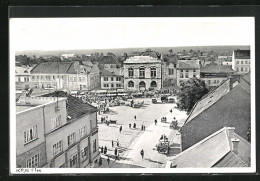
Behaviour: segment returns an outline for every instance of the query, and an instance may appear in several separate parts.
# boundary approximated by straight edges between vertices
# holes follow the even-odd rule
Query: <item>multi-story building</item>
[[[231,76],[234,72],[230,67],[222,65],[206,65],[208,66],[201,67],[200,70],[200,79],[203,80],[208,87],[213,87],[218,86],[222,83],[224,82],[229,78],[231,78]]]
[[[133,91],[146,90],[160,90],[161,88],[162,77],[161,76],[161,68],[162,68],[160,59],[149,56],[134,56],[128,58],[123,62],[124,80],[124,89],[127,90]]]
[[[37,87],[44,88],[50,87],[58,89],[77,90],[92,90],[100,85],[100,77],[98,65],[94,64],[89,66],[89,65],[82,63],[82,61],[75,61],[73,62],[47,62],[41,63],[34,67],[31,71],[31,81],[33,85]]]
[[[111,90],[122,89],[124,85],[123,80],[123,76],[121,75],[116,74],[115,72],[111,72],[105,69],[103,69],[101,73],[101,89]]]
[[[242,74],[246,74],[246,73],[250,72],[250,66],[251,62],[250,57],[250,50],[235,50],[233,51],[232,60],[232,69],[238,73]]]
[[[17,167],[41,167],[60,168],[64,167],[68,168],[91,167],[100,157],[98,142],[97,112],[96,108],[88,104],[84,104],[78,99],[60,91],[44,95],[41,97],[22,97],[17,104],[17,127],[16,125],[17,137]]]
[[[162,77],[163,87],[167,87],[174,86],[176,85],[177,73],[177,60],[178,62],[177,56],[170,56],[172,57],[167,57],[167,61],[162,63]]]
[[[117,74],[117,75],[121,75],[123,74],[122,69],[122,65],[118,60],[116,57],[112,56],[103,56],[101,60],[99,61],[99,65],[101,69],[101,70],[105,69],[111,72],[113,72]]]
[[[98,138],[97,115],[97,109],[89,104],[83,103],[78,99],[61,91],[48,94],[42,96],[45,97],[67,97],[66,108],[66,117],[63,119],[61,116],[61,122],[59,121],[59,117],[52,118],[54,123],[47,125],[46,123],[46,150],[48,167],[67,167],[72,168],[77,167],[91,167],[100,158]]]
[[[200,67],[199,60],[178,60],[177,67],[177,85],[180,86],[182,82],[186,82],[187,81],[191,78],[195,77],[200,78]]]
[[[16,89],[23,89],[27,88],[27,90],[30,86],[30,82],[31,76],[30,72],[33,67],[22,67],[16,66],[15,69],[15,75]]]
[[[39,167],[43,167],[47,164],[46,141],[45,132],[46,134],[45,126],[47,123],[48,127],[53,119],[60,116],[60,121],[66,119],[66,99],[62,98],[59,98],[59,112],[57,106],[57,98],[48,98],[26,97],[22,96],[16,104],[16,163],[17,167],[30,168]]]

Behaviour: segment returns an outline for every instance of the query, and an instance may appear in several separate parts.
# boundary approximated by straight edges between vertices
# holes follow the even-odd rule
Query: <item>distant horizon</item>
[[[73,51],[90,51],[107,50],[112,50],[135,49],[151,49],[153,51],[154,51],[153,49],[164,49],[169,48],[169,50],[172,49],[177,48],[175,49],[186,48],[197,47],[195,48],[203,47],[201,48],[210,47],[244,47],[242,48],[246,47],[250,49],[251,48],[250,45],[194,45],[192,46],[174,46],[156,47],[137,47],[119,48],[110,48],[88,49],[90,48],[86,49],[64,49],[56,50],[58,49],[52,50],[53,49],[44,50],[46,49],[42,50],[41,49],[21,50],[15,51],[15,54],[17,54],[30,51],[37,52],[56,52]]]

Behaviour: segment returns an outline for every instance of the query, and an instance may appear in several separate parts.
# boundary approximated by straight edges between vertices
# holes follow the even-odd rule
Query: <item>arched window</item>
[[[151,77],[156,77],[156,68],[151,68]]]
[[[139,88],[145,88],[145,84],[146,85],[144,81],[141,81],[139,84]]]
[[[134,76],[134,72],[133,68],[129,68],[128,71],[129,77],[133,77]]]
[[[129,81],[128,83],[128,87],[134,87],[134,82],[133,81]]]
[[[151,87],[157,87],[157,85],[156,81],[152,81],[151,83]]]
[[[145,78],[145,68],[144,67],[140,67],[139,70],[139,78]]]

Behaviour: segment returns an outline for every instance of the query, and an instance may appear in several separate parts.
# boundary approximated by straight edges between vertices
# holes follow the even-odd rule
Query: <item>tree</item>
[[[205,82],[195,77],[191,79],[190,79],[186,82],[181,84],[181,89],[177,96],[178,101],[177,105],[180,110],[183,110],[187,112],[187,114],[191,111],[196,102],[201,99],[204,95],[208,93],[209,91],[206,87]]]

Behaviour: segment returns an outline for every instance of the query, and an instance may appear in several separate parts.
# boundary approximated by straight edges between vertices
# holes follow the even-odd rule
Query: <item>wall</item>
[[[67,124],[62,127],[51,133],[46,136],[47,156],[47,162],[49,162],[55,157],[53,154],[53,145],[57,143],[61,140],[63,140],[63,152],[69,151],[70,149],[70,147],[68,147],[67,137],[73,133],[75,132],[76,134],[76,143],[80,141],[79,129],[83,128],[85,125],[87,129],[86,134],[89,135],[94,127],[96,127],[96,113],[91,113],[93,114],[88,114],[81,117],[76,120],[72,121],[68,124]],[[91,121],[93,123],[90,123],[90,119]]]
[[[40,168],[43,167],[47,162],[46,151],[45,147],[46,148],[45,142],[42,143],[35,147],[17,156],[16,161],[17,167],[27,168],[26,167],[26,161],[30,158],[36,155],[36,154],[40,154],[39,155],[40,160],[39,165],[38,167]]]
[[[122,89],[124,85],[123,81],[123,77],[121,77],[121,81],[116,81],[116,78],[117,76],[101,76],[101,89],[105,89],[107,90],[114,89],[112,90],[118,89]],[[109,84],[109,87],[104,87],[104,84]],[[107,77],[108,77],[108,81],[104,81],[104,78]],[[116,84],[121,84],[121,85],[120,87],[116,87]],[[111,84],[115,85],[113,86],[115,87],[111,87]],[[113,78],[113,81],[110,79]]]
[[[37,109],[32,109],[16,114],[16,152],[17,156],[32,149],[41,144],[45,141],[44,134],[44,126],[43,109],[41,108],[35,108]],[[24,131],[34,126],[37,125],[37,134],[38,138],[30,143],[24,144]]]
[[[138,91],[139,89],[139,83],[142,81],[144,81],[146,85],[146,90],[148,90],[152,81],[156,81],[157,85],[158,86],[154,89],[156,90],[160,90],[161,88],[162,75],[161,74],[162,68],[160,63],[151,63],[147,64],[124,64],[124,89],[134,91]],[[139,78],[139,69],[140,67],[144,67],[145,69],[145,78]],[[128,72],[129,67],[134,69],[134,75],[133,77],[129,77]],[[156,68],[156,77],[151,77],[151,68],[154,67]],[[129,81],[133,81],[134,83],[134,87],[132,88],[127,86]]]
[[[193,70],[188,70],[188,78],[185,77],[186,69],[183,69],[179,70],[181,69],[177,69],[177,85],[180,86],[182,80],[184,82],[190,79],[191,78],[195,77],[193,76],[194,74],[195,73],[197,78],[200,78],[200,69],[195,69],[195,71],[194,73]],[[183,70],[183,78],[180,77],[181,72],[181,70]]]

